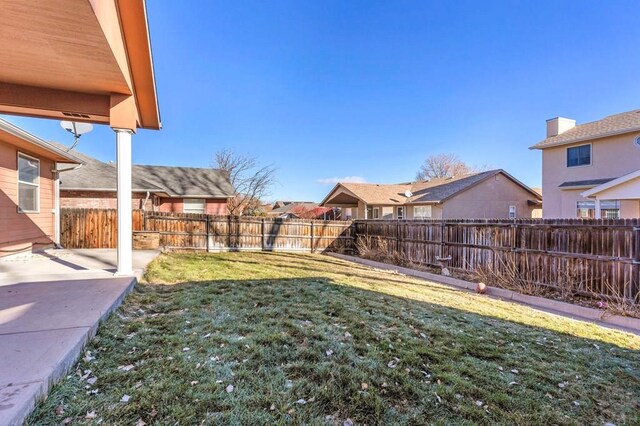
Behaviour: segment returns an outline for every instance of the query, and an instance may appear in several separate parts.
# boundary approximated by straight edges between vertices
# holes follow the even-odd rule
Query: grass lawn
[[[426,424],[640,424],[640,337],[535,311],[529,308],[318,255],[262,253],[165,254],[149,265],[146,284],[139,284],[120,309],[105,322],[72,373],[37,407],[28,424],[106,424],[110,425],[283,424],[349,424]]]

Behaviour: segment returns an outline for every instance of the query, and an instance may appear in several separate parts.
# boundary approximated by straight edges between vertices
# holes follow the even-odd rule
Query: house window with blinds
[[[420,219],[431,218],[432,216],[432,208],[429,204],[425,206],[414,206],[414,219]]]
[[[39,197],[40,183],[39,179],[40,171],[40,163],[38,159],[19,153],[18,158],[18,211],[21,213],[39,213]]]
[[[201,214],[205,213],[205,199],[192,199],[183,199],[183,213],[197,213]]]
[[[620,200],[604,200],[600,202],[600,211],[602,219],[616,219],[620,218]],[[580,218],[592,219],[596,217],[595,210],[595,201],[587,201],[577,201],[577,217]]]

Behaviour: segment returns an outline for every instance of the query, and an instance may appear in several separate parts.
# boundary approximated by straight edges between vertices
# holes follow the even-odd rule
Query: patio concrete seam
[[[55,331],[70,330],[86,328],[88,329],[91,328],[91,325],[84,325],[80,326],[72,327],[50,328],[34,330],[22,331],[12,332],[0,333],[0,336],[5,336],[25,334],[34,333],[38,333],[50,331]]]
[[[520,293],[491,286],[487,286],[487,296],[530,306],[539,310],[566,317],[595,323],[601,326],[618,329],[627,332],[640,335],[640,319],[615,315],[608,315],[603,311],[541,297],[525,295]],[[326,253],[328,256],[362,265],[390,271],[395,271],[413,277],[436,283],[468,290],[475,291],[476,283],[454,278],[380,262],[374,261],[353,256],[335,253]]]

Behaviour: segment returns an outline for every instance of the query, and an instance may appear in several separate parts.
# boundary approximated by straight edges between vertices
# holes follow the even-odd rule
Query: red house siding
[[[206,203],[206,213],[213,215],[228,215],[227,204],[227,199],[208,199]]]
[[[85,208],[108,209],[117,209],[117,198],[115,192],[101,191],[82,191],[60,190],[60,198],[61,208]],[[133,193],[132,198],[132,204],[134,209],[142,209],[144,204],[147,210],[152,210],[152,200],[150,196],[145,205],[146,193]]]
[[[115,192],[103,191],[83,191],[61,190],[61,208],[84,208],[113,209],[117,208],[117,200]],[[183,212],[183,199],[152,196],[145,203],[146,193],[133,193],[133,205],[134,209],[140,209],[144,206],[147,211],[154,211],[154,198],[155,200],[155,210],[162,212],[175,212],[179,213]],[[215,215],[227,215],[227,199],[207,199],[205,213]]]
[[[215,215],[224,215],[228,214],[227,207],[227,199],[206,199],[205,213]],[[161,198],[160,203],[157,207],[157,211],[168,212],[183,212],[183,198]]]
[[[54,233],[54,177],[51,171],[55,168],[53,161],[0,141],[0,256],[8,255],[20,251],[43,248],[53,243]],[[18,213],[17,156],[19,152],[40,159],[40,172],[39,213]]]

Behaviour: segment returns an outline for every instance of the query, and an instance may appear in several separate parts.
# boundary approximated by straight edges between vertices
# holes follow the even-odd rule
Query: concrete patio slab
[[[0,286],[22,282],[33,282],[62,280],[68,278],[70,273],[77,278],[95,278],[112,277],[116,270],[117,256],[115,249],[51,249],[36,253],[31,253],[0,259]],[[135,250],[133,254],[133,262],[134,274],[139,280],[146,265],[158,255],[160,251],[152,250]]]
[[[118,307],[128,292],[132,290],[137,281],[136,277],[114,277],[112,271],[115,264],[115,250],[59,251],[56,256],[45,254],[29,258],[0,261],[0,425],[20,425],[40,399],[45,396],[51,386],[63,377],[81,354],[84,346],[96,333],[99,323]],[[159,252],[134,252],[134,265],[140,275],[145,267]]]

